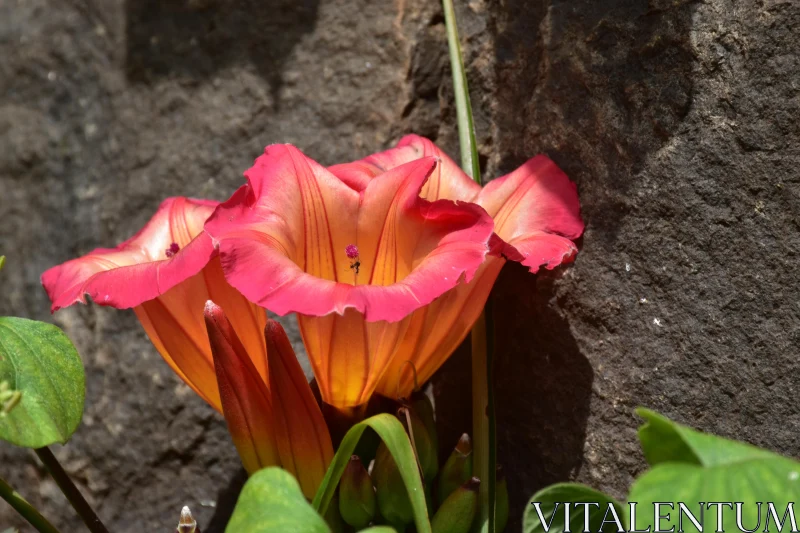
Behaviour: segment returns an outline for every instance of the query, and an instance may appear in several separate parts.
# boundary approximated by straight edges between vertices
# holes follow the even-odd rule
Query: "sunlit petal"
[[[330,436],[325,421],[287,336],[280,324],[270,319],[265,329],[265,333],[271,380],[270,385],[274,415],[274,424],[277,447],[282,466],[296,477],[306,497],[312,499],[322,481],[333,456],[333,449]]]
[[[204,315],[213,356],[223,413],[228,424],[229,431],[245,468],[250,474],[267,466],[279,465],[280,461],[275,438],[273,413],[269,391],[221,308],[209,300],[206,305]]]

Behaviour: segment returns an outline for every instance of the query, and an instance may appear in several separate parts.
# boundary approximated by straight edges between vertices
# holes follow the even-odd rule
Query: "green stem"
[[[450,59],[453,81],[461,156],[461,168],[480,185],[482,184],[480,173],[480,168],[471,106],[466,75],[464,68],[454,9],[452,0],[443,0],[443,7],[445,18]]]
[[[26,500],[7,483],[0,477],[0,496],[5,500],[26,520],[41,533],[59,533],[57,529],[45,518]]]
[[[106,528],[64,470],[49,448],[45,447],[34,450],[44,465],[79,516],[80,516],[91,533],[109,533]]]
[[[473,451],[473,472],[481,481],[479,492],[479,514],[473,530],[491,533],[495,532],[494,520],[496,459],[494,403],[492,387],[493,327],[490,299],[487,300],[486,308],[473,326],[472,337]],[[454,9],[453,0],[443,0],[443,5],[453,81],[459,137],[462,169],[482,186],[472,111]]]
[[[486,374],[488,359],[486,317],[485,309],[473,327],[471,334],[472,350],[472,403],[473,425],[473,475],[481,480],[478,493],[479,511],[475,530],[480,532],[483,528],[483,524],[489,523],[492,508],[489,489],[490,471],[490,420],[488,414],[489,383]]]

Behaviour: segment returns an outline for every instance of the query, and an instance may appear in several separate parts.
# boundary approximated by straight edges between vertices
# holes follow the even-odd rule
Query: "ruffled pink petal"
[[[122,308],[135,307],[164,293],[179,283],[199,272],[216,253],[209,237],[203,231],[203,224],[216,206],[218,202],[175,197],[165,200],[145,227],[133,237],[113,249],[97,249],[86,255],[47,270],[40,279],[52,302],[52,311],[80,302],[85,302],[88,295],[96,304]]]
[[[428,202],[418,194],[438,162],[435,158],[417,159],[385,173],[358,192],[290,145],[271,145],[246,174],[248,183],[214,213],[205,226],[218,245],[228,281],[250,300],[279,314],[295,312],[318,317],[352,308],[364,314],[367,321],[397,321],[455,286],[462,277],[469,281],[487,253],[493,223],[479,206],[446,201]],[[359,267],[347,255],[348,245],[356,245],[359,251]]]
[[[548,157],[539,154],[511,173],[488,183],[473,201],[485,209],[493,217],[495,236],[491,242],[493,251],[529,267],[534,274],[541,266],[551,269],[574,258],[577,248],[572,240],[580,236],[584,228],[581,218],[576,186]]]
[[[464,201],[470,201],[480,192],[480,186],[463,172],[460,167],[431,141],[417,135],[407,135],[392,149],[371,155],[359,161],[329,167],[330,171],[356,190],[363,190],[374,177],[399,166],[424,157],[437,157],[440,162],[420,191],[421,197],[430,201],[442,199]]]

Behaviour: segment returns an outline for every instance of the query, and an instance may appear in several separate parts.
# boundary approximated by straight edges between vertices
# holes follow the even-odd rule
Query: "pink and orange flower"
[[[583,230],[575,184],[546,156],[537,156],[513,172],[480,188],[429,140],[408,135],[395,148],[355,162],[324,168],[291,145],[270,145],[245,174],[247,181],[225,204],[176,197],[166,200],[143,230],[114,249],[100,249],[46,271],[41,278],[55,310],[90,298],[100,305],[134,309],[153,344],[179,376],[228,420],[234,440],[249,471],[273,463],[291,469],[295,451],[315,466],[303,488],[312,487],[328,454],[324,437],[303,441],[297,434],[327,435],[313,399],[283,332],[267,322],[263,307],[279,314],[296,313],[323,402],[349,412],[365,405],[375,392],[391,397],[406,397],[437,370],[467,335],[478,316],[505,261],[519,261],[533,272],[571,261],[578,250],[573,242]],[[290,409],[299,409],[309,425],[298,424]]]
[[[52,302],[52,312],[90,297],[95,303],[120,309],[133,308],[150,340],[172,369],[199,395],[218,411],[222,410],[214,369],[214,364],[203,316],[204,303],[211,298],[224,308],[263,378],[268,379],[263,332],[266,321],[265,311],[248,301],[225,280],[216,250],[203,226],[219,203],[174,196],[164,201],[144,228],[131,238],[113,249],[97,249],[84,256],[47,270],[42,276],[42,282]]]

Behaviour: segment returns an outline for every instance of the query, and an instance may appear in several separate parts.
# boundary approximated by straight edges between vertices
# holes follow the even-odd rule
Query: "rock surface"
[[[800,411],[794,398],[800,385],[800,272],[800,128],[796,119],[800,110],[800,7],[793,1],[677,0],[478,0],[457,3],[486,177],[498,176],[540,151],[549,155],[577,182],[587,227],[575,265],[533,276],[509,264],[496,285],[499,460],[508,466],[513,519],[533,492],[551,482],[575,478],[621,497],[644,463],[636,441],[634,407],[643,404],[690,425],[796,456],[800,454]],[[206,532],[221,531],[243,476],[222,420],[181,384],[155,353],[130,312],[80,305],[51,316],[37,277],[49,266],[128,237],[147,220],[163,197],[182,194],[224,200],[241,181],[241,173],[269,142],[292,142],[324,164],[349,160],[386,147],[411,130],[435,139],[455,156],[457,145],[443,19],[434,1],[275,0],[266,11],[256,0],[6,0],[0,3],[0,248],[7,256],[0,313],[55,321],[74,339],[87,366],[87,407],[83,426],[67,446],[54,450],[106,522],[117,532],[169,530],[187,503]],[[0,443],[0,472],[64,531],[82,530],[66,502],[30,453]],[[461,349],[434,380],[445,432],[443,447],[468,428],[467,350]],[[0,505],[0,526],[22,525],[6,505]]]

